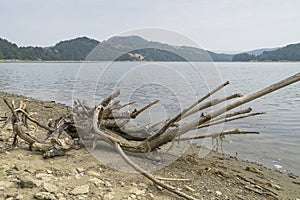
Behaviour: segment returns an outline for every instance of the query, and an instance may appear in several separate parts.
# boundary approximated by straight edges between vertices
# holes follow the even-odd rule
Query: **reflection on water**
[[[20,94],[44,100],[54,100],[68,105],[72,105],[72,95],[76,98],[92,99],[98,102],[116,87],[122,88],[120,97],[123,101],[134,100],[141,106],[155,99],[162,100],[151,112],[155,113],[155,121],[160,117],[166,117],[178,111],[179,106],[184,107],[194,101],[198,97],[206,93],[210,89],[225,80],[230,80],[231,84],[227,86],[225,91],[228,95],[237,91],[245,94],[254,91],[300,71],[300,63],[216,63],[218,71],[211,73],[213,67],[211,63],[194,64],[199,71],[189,64],[179,63],[141,63],[125,62],[112,64],[103,75],[103,70],[108,63],[87,63],[83,65],[79,63],[0,63],[0,86],[2,91]],[[228,136],[223,142],[223,148],[224,152],[238,153],[238,157],[257,161],[273,168],[279,165],[285,170],[290,170],[300,175],[300,161],[298,153],[300,148],[300,83],[296,83],[243,106],[243,108],[252,107],[256,111],[264,111],[268,113],[262,116],[244,119],[226,124],[224,128],[239,128],[260,132],[260,135]]]

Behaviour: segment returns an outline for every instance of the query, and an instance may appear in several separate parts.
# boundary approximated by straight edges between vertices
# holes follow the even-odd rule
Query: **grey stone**
[[[84,173],[85,171],[85,169],[83,168],[78,168],[76,169],[78,173]]]
[[[23,200],[25,198],[23,196],[19,194],[19,196],[18,194],[15,198],[15,200]]]
[[[135,187],[133,187],[129,189],[129,193],[132,194],[136,195],[136,196],[140,195],[145,194],[145,190],[141,190]]]
[[[99,187],[105,184],[104,183],[101,179],[95,178],[91,178],[93,179],[88,180],[96,186]]]
[[[19,183],[22,188],[31,188],[36,187],[36,185],[33,178],[31,176],[27,175],[23,176],[20,176],[19,179],[20,182]]]
[[[48,183],[44,182],[43,187],[43,189],[47,191],[48,192],[52,193],[56,193],[58,189],[55,185]]]
[[[100,178],[101,176],[101,174],[94,171],[88,171],[88,174],[87,172],[88,176]]]
[[[115,199],[112,193],[110,192],[108,193],[103,195],[103,200],[111,200]]]
[[[39,200],[54,200],[56,199],[54,195],[48,192],[39,192],[35,194],[34,197]]]
[[[51,174],[42,173],[38,173],[37,175],[36,173],[36,178],[46,181],[48,181],[52,179],[53,177],[53,175]]]
[[[79,200],[84,200],[88,197],[85,195],[81,195],[77,197],[78,199]]]
[[[73,189],[70,193],[70,194],[74,195],[85,194],[89,192],[89,185],[85,184],[87,185],[78,186]]]
[[[121,187],[124,187],[125,185],[125,183],[124,182],[120,182]]]
[[[106,187],[112,187],[111,183],[107,181],[105,181],[104,184]]]
[[[147,184],[143,183],[140,183],[137,185],[143,188],[147,188],[148,187]]]
[[[0,191],[2,191],[6,188],[14,188],[15,187],[15,183],[14,182],[6,181],[0,181]]]

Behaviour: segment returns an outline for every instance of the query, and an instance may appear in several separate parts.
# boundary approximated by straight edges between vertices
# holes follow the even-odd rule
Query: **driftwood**
[[[82,141],[90,140],[92,144],[92,149],[96,148],[98,139],[113,146],[125,161],[134,169],[155,183],[168,190],[178,195],[187,199],[194,199],[194,198],[163,182],[146,171],[137,165],[126,155],[125,151],[135,153],[146,153],[154,151],[168,143],[180,140],[195,140],[209,137],[214,138],[232,134],[258,134],[258,132],[251,132],[237,129],[231,130],[226,130],[216,133],[199,133],[194,137],[185,136],[189,131],[203,128],[243,118],[264,114],[261,112],[252,113],[252,108],[230,112],[229,111],[269,93],[296,82],[300,81],[300,73],[290,77],[272,85],[244,96],[237,93],[221,98],[214,99],[203,103],[202,102],[216,93],[230,83],[225,82],[198,100],[192,105],[173,117],[162,121],[156,124],[150,124],[146,126],[130,126],[129,122],[136,118],[141,113],[152,106],[159,102],[158,100],[150,103],[142,108],[138,109],[123,111],[128,106],[136,102],[129,102],[122,105],[119,101],[114,101],[120,94],[119,90],[114,92],[103,100],[100,104],[95,107],[90,106],[85,103],[78,100],[74,103],[73,112],[65,115],[47,124],[43,124],[30,116],[25,103],[21,102],[16,107],[15,102],[8,102],[5,98],[4,100],[11,112],[11,116],[6,116],[1,118],[4,122],[4,127],[10,120],[13,127],[14,139],[11,150],[18,144],[18,137],[27,142],[32,150],[42,151],[45,158],[64,155],[66,151],[79,147]],[[47,132],[47,137],[42,139],[33,137],[28,131],[28,120]],[[209,112],[203,112],[197,119],[189,120],[190,116],[212,107],[223,102],[227,102]],[[67,133],[67,137],[62,137],[63,132]],[[181,124],[184,118],[187,122]]]

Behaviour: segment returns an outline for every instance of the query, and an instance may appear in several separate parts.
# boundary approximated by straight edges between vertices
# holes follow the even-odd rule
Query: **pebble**
[[[195,192],[195,189],[194,189],[187,185],[184,185],[184,188],[189,191],[191,192]]]
[[[48,183],[44,182],[43,187],[43,189],[47,191],[48,192],[52,193],[56,193],[58,189],[55,185]]]
[[[38,173],[37,175],[36,173],[36,178],[46,181],[50,181],[53,177],[53,175],[51,174],[42,173]]]
[[[15,183],[14,182],[4,181],[0,181],[0,191],[2,191],[6,188],[14,188],[15,187]]]
[[[39,192],[35,194],[34,197],[39,200],[54,200],[56,199],[54,195],[48,192]]]
[[[147,188],[148,187],[147,184],[143,183],[140,183],[137,185],[143,188]]]
[[[81,174],[82,173],[84,173],[85,169],[83,168],[77,168],[77,170],[76,168],[77,172]]]
[[[85,184],[87,185],[78,186],[73,189],[70,193],[70,194],[75,195],[84,194],[89,193],[89,185]]]
[[[36,185],[33,178],[31,176],[27,175],[23,176],[20,176],[19,179],[20,182],[19,183],[22,189],[23,188],[31,188],[36,187]]]
[[[24,155],[22,154],[20,154],[16,157],[20,160],[22,160],[24,157]]]
[[[161,191],[163,188],[161,186],[157,185],[157,187],[156,185],[157,189]]]
[[[124,182],[120,182],[121,187],[124,187],[125,185],[125,183]]]
[[[38,187],[42,185],[43,183],[43,181],[41,180],[34,180],[35,185]]]
[[[129,193],[131,194],[138,195],[136,196],[140,195],[145,194],[145,190],[141,190],[137,188],[133,187],[129,189]]]
[[[136,187],[139,186],[135,183],[131,183],[132,186]]]
[[[253,172],[254,173],[258,173],[258,174],[262,173],[260,170],[254,167],[247,166],[245,169],[247,171]]]
[[[76,175],[77,174],[77,170],[75,169],[71,169],[69,173],[69,175]]]
[[[81,195],[76,198],[79,200],[84,200],[88,197],[85,195]]]
[[[64,194],[62,193],[57,193],[56,195],[58,199],[59,197],[59,200],[65,199]]]
[[[82,176],[82,174],[76,174],[75,177],[75,179],[80,179]]]
[[[111,200],[115,199],[112,193],[110,192],[106,194],[104,194],[102,198],[104,199],[102,200]]]
[[[222,192],[218,191],[216,191],[216,194],[219,196],[223,195],[222,194]]]
[[[19,196],[18,194],[15,198],[15,200],[23,200],[25,198],[23,196],[19,194]]]
[[[48,174],[52,174],[53,172],[50,170],[46,170],[46,171]]]
[[[105,181],[104,184],[106,187],[112,187],[111,183],[107,181]]]
[[[99,187],[105,184],[104,183],[101,179],[95,178],[91,178],[93,179],[88,180],[96,186]]]
[[[37,170],[30,169],[26,169],[23,171],[30,173],[30,174],[34,174],[36,171]]]
[[[9,197],[4,200],[22,200],[25,198],[23,196],[19,194],[20,195],[18,195],[14,197]]]
[[[100,178],[101,176],[102,175],[98,173],[93,171],[88,171],[87,175],[88,173],[88,176]]]
[[[15,164],[12,169],[19,171],[23,170],[21,169],[25,167],[25,165],[24,164],[20,166],[20,165]]]

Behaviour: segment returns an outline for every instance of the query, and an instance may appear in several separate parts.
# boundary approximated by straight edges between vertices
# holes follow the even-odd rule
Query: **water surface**
[[[115,88],[121,88],[121,100],[125,101],[132,100],[136,101],[138,107],[156,99],[161,99],[160,104],[152,110],[152,117],[148,117],[148,121],[154,122],[172,115],[192,102],[198,97],[208,92],[209,88],[213,88],[227,79],[232,83],[225,90],[220,92],[220,96],[237,92],[244,94],[257,90],[296,73],[300,72],[300,63],[215,63],[216,67],[211,63],[146,63],[120,62],[107,67],[107,63],[49,63],[0,63],[0,86],[2,91],[24,95],[44,100],[54,100],[71,106],[73,98],[85,99],[91,103],[97,103]],[[217,128],[224,129],[239,128],[252,131],[259,131],[261,135],[228,136],[221,142],[223,152],[235,154],[240,158],[252,160],[273,168],[282,166],[281,170],[290,171],[300,175],[300,161],[299,157],[300,143],[300,83],[296,83],[243,106],[243,108],[251,107],[256,111],[265,111],[266,115],[239,120]]]

